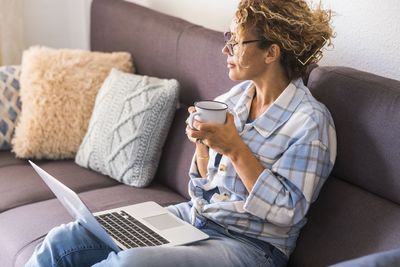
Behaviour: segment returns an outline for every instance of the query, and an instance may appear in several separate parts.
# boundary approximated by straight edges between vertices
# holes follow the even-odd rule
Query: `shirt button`
[[[226,171],[226,165],[222,164],[220,164],[219,167],[219,171],[224,172]]]

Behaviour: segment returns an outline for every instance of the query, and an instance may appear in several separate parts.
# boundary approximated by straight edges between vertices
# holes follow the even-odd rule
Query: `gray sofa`
[[[400,82],[345,67],[315,67],[305,80],[317,99],[326,104],[333,116],[337,128],[338,142],[337,161],[331,176],[308,214],[309,221],[301,233],[297,246],[288,265],[305,267],[324,266],[363,255],[400,246],[400,91]],[[120,184],[114,180],[76,165],[73,160],[55,161],[35,161],[42,167],[78,193],[92,211],[97,211],[150,200],[166,205],[187,200],[188,168],[194,148],[186,139],[184,132],[187,106],[199,99],[211,99],[229,89],[233,84],[227,77],[225,57],[221,53],[223,42],[222,34],[121,0],[93,0],[91,14],[91,49],[97,51],[129,51],[133,56],[137,73],[164,78],[176,78],[181,83],[180,108],[177,112],[165,145],[155,179],[149,187],[139,189]],[[22,266],[31,254],[34,248],[52,227],[69,222],[71,218],[25,160],[16,159],[10,151],[0,151],[0,266]]]

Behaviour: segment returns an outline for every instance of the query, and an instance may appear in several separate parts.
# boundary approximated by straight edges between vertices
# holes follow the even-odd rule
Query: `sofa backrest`
[[[234,83],[227,78],[226,60],[221,51],[223,44],[222,34],[164,14],[121,0],[94,0],[92,5],[91,26],[91,49],[97,51],[127,51],[132,54],[137,73],[164,78],[176,78],[181,84],[180,100],[181,106],[177,112],[162,155],[157,178],[183,195],[187,195],[187,174],[194,147],[187,139],[184,132],[187,107],[198,99],[211,99],[229,89]],[[328,107],[334,119],[338,135],[338,156],[332,175],[347,181],[400,204],[400,181],[398,177],[400,166],[397,161],[400,156],[400,123],[393,123],[400,120],[400,82],[349,68],[337,67],[317,67],[312,71],[307,85],[316,97]]]
[[[338,149],[336,163],[332,172],[332,176],[342,179],[377,195],[400,204],[400,163],[400,81],[390,79],[353,69],[342,67],[318,67],[312,71],[309,78],[308,85],[314,96],[328,107],[333,117],[337,131]]]
[[[94,0],[92,4],[91,17],[91,50],[108,52],[115,51],[126,51],[131,53],[133,57],[136,73],[161,78],[173,78],[178,80],[181,86],[180,97],[180,107],[177,111],[172,127],[167,139],[155,179],[163,183],[183,195],[187,197],[188,170],[194,150],[194,145],[188,141],[185,135],[185,120],[188,115],[187,109],[195,100],[212,99],[228,90],[234,83],[227,77],[226,58],[221,52],[224,42],[222,33],[204,28],[175,17],[170,16],[121,0]]]
[[[316,202],[312,205],[307,216],[308,222],[302,230],[288,266],[306,266],[310,267],[327,266],[342,261],[381,251],[400,247],[400,194],[400,181],[399,176],[400,166],[397,162],[400,157],[400,123],[400,82],[350,68],[340,67],[317,67],[312,70],[308,82],[308,86],[315,97],[327,106],[331,113],[335,123],[338,141],[338,147],[336,163]]]

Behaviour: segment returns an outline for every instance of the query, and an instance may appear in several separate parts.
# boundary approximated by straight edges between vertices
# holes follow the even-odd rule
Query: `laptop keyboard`
[[[101,215],[95,216],[99,223],[104,227],[108,234],[112,236],[116,240],[128,248],[140,247],[153,246],[157,246],[169,243],[168,241],[152,230],[125,212],[123,211],[119,211]]]

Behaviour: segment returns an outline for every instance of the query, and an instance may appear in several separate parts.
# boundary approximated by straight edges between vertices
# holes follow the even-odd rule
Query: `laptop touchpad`
[[[172,215],[171,215],[167,213],[163,214],[154,216],[148,217],[143,218],[144,220],[159,230],[164,230],[175,227],[182,226],[184,225],[184,223],[180,221]]]

